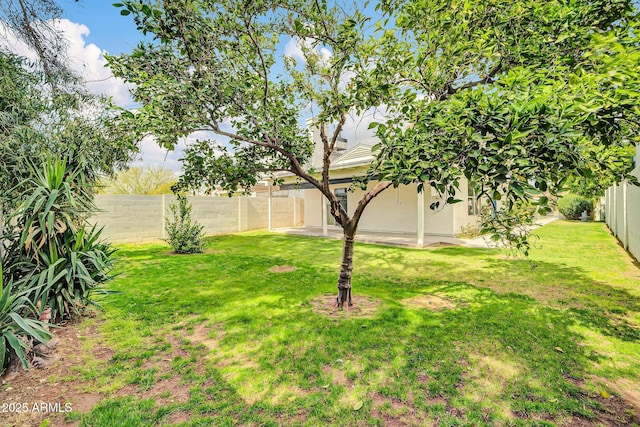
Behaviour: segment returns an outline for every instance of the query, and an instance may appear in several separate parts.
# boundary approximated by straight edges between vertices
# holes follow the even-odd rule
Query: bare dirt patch
[[[192,417],[190,413],[181,411],[176,411],[178,412],[173,412],[169,417],[169,423],[170,425],[183,423],[189,421]]]
[[[171,344],[171,348],[160,352],[144,362],[141,368],[157,369],[156,380],[146,391],[136,384],[127,384],[107,394],[92,390],[97,388],[91,380],[83,379],[77,368],[85,363],[86,351],[83,347],[85,337],[95,337],[99,335],[97,324],[83,329],[77,323],[54,329],[58,345],[51,363],[42,369],[22,370],[0,382],[0,404],[18,403],[26,405],[27,411],[2,413],[2,426],[38,426],[47,419],[51,426],[77,426],[79,422],[67,422],[65,412],[52,412],[34,411],[34,406],[57,404],[64,410],[66,402],[70,404],[73,413],[86,413],[107,397],[134,396],[139,399],[154,398],[159,406],[187,403],[193,383],[183,381],[181,375],[172,371],[172,361],[177,357],[188,357],[191,353],[184,348],[180,339],[170,333],[165,335],[164,339]],[[215,345],[215,340],[210,337],[216,328],[208,328],[203,324],[195,327],[193,335],[186,338],[209,348]],[[91,357],[98,360],[101,366],[109,364],[115,352],[108,347],[98,346],[90,350]],[[176,422],[183,422],[189,420],[189,414],[182,412],[176,412],[169,417]],[[204,363],[196,363],[195,371],[204,374]]]
[[[189,398],[189,387],[181,383],[179,377],[173,377],[168,379],[160,381],[154,384],[151,390],[155,400],[159,406],[166,406],[173,403],[186,403]]]
[[[635,382],[625,378],[619,378],[615,380],[610,380],[599,377],[594,377],[594,381],[602,383],[613,391],[620,395],[623,399],[634,407],[635,411],[640,418],[640,386],[637,381]]]
[[[333,366],[328,364],[323,367],[323,372],[332,378],[333,382],[338,385],[345,387],[352,387],[354,382],[347,378],[346,374],[344,370],[341,366]]]
[[[432,310],[437,311],[448,309],[453,309],[457,306],[451,301],[445,298],[439,296],[433,295],[421,295],[407,299],[401,301],[403,305],[408,306],[422,308],[428,308]]]
[[[223,249],[207,249],[203,252],[206,254],[217,254],[224,253],[227,251]]]
[[[227,250],[219,249],[205,249],[203,253],[206,254],[216,254],[225,253],[226,251]],[[192,254],[181,254],[171,250],[169,251],[163,252],[163,255],[170,256],[183,256],[194,255]]]
[[[375,316],[382,301],[376,298],[364,295],[359,295],[353,298],[353,305],[347,309],[343,310],[336,307],[336,294],[322,294],[309,302],[314,312],[320,315],[331,318],[355,317],[356,318],[371,318]]]
[[[206,322],[195,326],[194,329],[193,334],[184,336],[195,345],[204,345],[209,351],[219,349],[219,342],[224,335],[224,331],[219,327],[208,327]]]
[[[615,427],[632,426],[640,423],[640,417],[631,409],[626,401],[616,396],[612,396],[608,398],[604,398],[600,396],[589,396],[593,399],[598,401],[603,409],[595,410],[595,420],[578,417],[574,417],[568,420],[566,425],[570,427],[601,427],[599,426]]]
[[[419,414],[411,404],[392,398],[382,396],[378,393],[374,393],[372,398],[373,406],[371,414],[374,418],[381,419],[386,427],[424,426],[431,424]]]
[[[54,353],[55,357],[49,365],[41,369],[32,368],[28,371],[21,370],[15,375],[2,381],[0,388],[1,404],[19,404],[27,410],[20,412],[10,411],[2,414],[3,425],[25,426],[38,425],[48,418],[52,425],[77,425],[77,423],[66,423],[65,404],[69,403],[73,412],[86,412],[102,400],[102,396],[97,393],[88,393],[82,389],[84,384],[73,368],[83,363],[82,343],[83,333],[74,325],[68,325],[54,330],[58,345]],[[110,358],[112,354],[108,349],[97,348],[94,356]],[[50,408],[55,408],[58,403],[62,411],[39,411],[34,408],[40,408],[43,403]],[[95,333],[96,327],[89,327],[86,332],[87,336]]]
[[[640,413],[638,413],[638,408],[633,408],[632,403],[627,400],[625,396],[621,397],[612,395],[605,397],[599,394],[593,393],[586,390],[584,380],[565,376],[565,379],[581,389],[582,394],[592,400],[597,401],[600,407],[594,410],[595,419],[591,419],[577,416],[568,418],[563,421],[563,425],[570,427],[600,427],[604,426],[611,427],[616,427],[631,426],[640,424]],[[598,377],[594,377],[595,380],[608,385],[609,381]],[[614,386],[610,388],[614,391]]]
[[[273,273],[285,273],[292,272],[297,270],[297,267],[293,266],[286,265],[282,265],[278,266],[273,266],[267,270]]]

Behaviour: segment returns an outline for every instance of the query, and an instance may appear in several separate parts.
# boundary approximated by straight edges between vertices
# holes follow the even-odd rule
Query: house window
[[[346,188],[336,188],[335,190],[335,194],[339,200],[342,207],[345,211],[346,212],[348,212],[347,205],[347,201],[348,189]]]
[[[480,198],[480,191],[476,186],[469,183],[468,186],[468,215],[472,216],[480,214],[480,205],[481,207]]]
[[[348,188],[335,188],[334,192],[340,203],[345,212],[348,212],[347,204],[348,192]],[[331,210],[331,206],[329,202],[325,202],[327,203],[327,224],[332,226],[337,225],[334,217],[330,214]]]

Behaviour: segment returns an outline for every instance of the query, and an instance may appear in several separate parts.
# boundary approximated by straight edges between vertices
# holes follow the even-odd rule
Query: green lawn
[[[640,393],[640,270],[600,223],[556,222],[542,228],[530,261],[510,258],[500,251],[449,247],[423,251],[357,244],[353,284],[355,304],[361,296],[382,302],[367,318],[354,313],[331,318],[314,311],[314,299],[335,291],[341,246],[339,241],[254,232],[210,238],[207,254],[183,256],[171,255],[167,245],[120,246],[118,268],[119,276],[109,287],[122,292],[103,301],[105,312],[93,321],[101,332],[86,343],[87,357],[78,372],[89,390],[107,397],[88,414],[75,416],[84,426],[165,425],[181,422],[183,426],[266,425],[433,425],[440,426],[634,425],[640,415],[632,409]],[[106,364],[91,349],[106,346],[115,350]],[[294,271],[270,272],[275,265],[296,267]]]

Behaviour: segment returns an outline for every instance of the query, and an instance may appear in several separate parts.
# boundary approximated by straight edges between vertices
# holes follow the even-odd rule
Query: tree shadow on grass
[[[593,328],[606,335],[629,341],[640,340],[640,325],[634,325],[627,318],[640,311],[640,296],[632,294],[626,289],[591,278],[585,270],[562,263],[537,261],[533,264],[525,259],[501,259],[496,257],[496,252],[491,250],[447,247],[433,251],[438,257],[416,255],[416,251],[380,250],[373,251],[363,250],[358,254],[354,282],[363,288],[388,295],[395,294],[400,298],[406,297],[406,293],[425,288],[425,284],[461,282],[488,289],[500,294],[512,293],[529,296],[543,304],[563,310],[568,310],[571,316],[586,326]],[[367,271],[370,265],[375,266],[375,271]],[[391,289],[385,290],[388,285],[385,280],[391,283]],[[354,285],[356,296],[359,289]]]
[[[582,337],[570,329],[576,320],[559,309],[543,306],[530,297],[512,293],[500,294],[463,283],[442,283],[425,280],[420,284],[443,295],[465,295],[467,304],[456,309],[437,311],[402,306],[391,301],[374,319],[344,318],[338,320],[309,315],[306,308],[275,314],[264,327],[250,327],[251,318],[247,317],[240,329],[230,330],[222,344],[230,357],[251,358],[260,369],[252,373],[254,378],[269,377],[269,371],[277,372],[282,382],[312,392],[325,389],[332,405],[322,408],[322,415],[328,419],[341,419],[341,402],[355,390],[360,390],[358,398],[366,402],[374,396],[393,405],[405,405],[409,411],[457,422],[468,422],[488,416],[502,417],[498,403],[506,405],[515,416],[533,424],[541,418],[559,420],[566,416],[597,418],[599,403],[575,383],[585,376],[589,366],[597,356],[589,349],[578,345]],[[243,344],[247,340],[259,346],[243,356]],[[353,415],[362,421],[371,420],[373,416],[363,413]],[[278,302],[264,303],[265,310],[278,308]],[[304,405],[306,398],[301,397],[300,404]]]
[[[561,264],[537,261],[535,268],[531,268],[527,261],[521,260],[502,261],[498,260],[488,260],[492,270],[508,277],[523,276],[532,271],[533,287],[511,290],[530,296],[543,303],[558,307],[565,307],[572,316],[586,326],[597,330],[605,335],[615,337],[625,341],[635,341],[640,340],[640,325],[633,325],[626,318],[629,314],[640,312],[640,297],[632,294],[627,290],[602,282],[591,279],[582,269]],[[486,287],[499,291],[500,285],[485,283]],[[535,288],[543,288],[547,291],[538,293]]]

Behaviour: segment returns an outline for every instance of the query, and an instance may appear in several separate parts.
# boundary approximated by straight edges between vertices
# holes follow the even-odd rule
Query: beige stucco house
[[[472,189],[468,187],[467,181],[462,179],[459,192],[456,196],[461,202],[433,211],[429,206],[439,199],[437,192],[431,191],[428,185],[422,193],[417,193],[417,185],[403,185],[396,188],[389,188],[373,199],[364,212],[358,227],[358,231],[410,234],[416,236],[416,245],[424,246],[425,236],[456,236],[463,227],[477,224],[480,205]],[[332,156],[330,175],[331,188],[351,215],[365,192],[361,190],[349,191],[353,176],[363,176],[374,159],[371,145],[357,144],[348,149],[346,139],[338,142],[336,149]],[[304,199],[304,227],[322,228],[324,236],[331,227],[338,227],[330,213],[330,208],[326,199],[316,188],[305,182],[299,182],[295,176],[285,175],[281,189],[286,190],[298,189]],[[322,157],[321,144],[316,144],[316,149],[310,161],[319,171]],[[319,142],[318,132],[310,131],[310,137]],[[370,188],[377,183],[373,181],[368,184]]]

